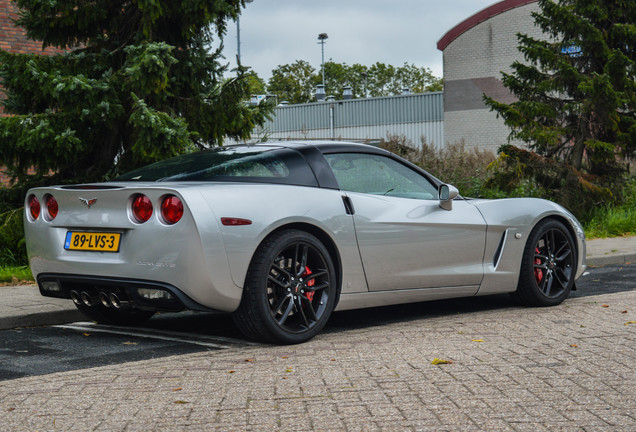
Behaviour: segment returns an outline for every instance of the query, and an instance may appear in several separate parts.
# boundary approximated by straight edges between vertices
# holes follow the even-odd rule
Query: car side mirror
[[[451,185],[446,184],[442,184],[439,188],[439,199],[440,203],[439,204],[441,208],[448,211],[452,210],[452,202],[454,198],[458,196],[459,192],[457,188]]]

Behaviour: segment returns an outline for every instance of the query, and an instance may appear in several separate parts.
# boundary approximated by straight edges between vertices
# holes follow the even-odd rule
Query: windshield
[[[221,147],[210,150],[182,155],[152,164],[119,176],[115,181],[245,181],[279,183],[316,186],[317,182],[311,170],[302,156],[291,148],[260,146],[235,146]]]

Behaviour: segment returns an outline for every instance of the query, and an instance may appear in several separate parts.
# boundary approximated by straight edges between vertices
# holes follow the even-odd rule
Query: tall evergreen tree
[[[221,144],[226,136],[240,139],[248,137],[254,125],[263,122],[270,108],[263,106],[252,107],[246,102],[249,97],[248,82],[241,68],[236,78],[224,79],[221,50],[210,51],[213,38],[222,39],[228,20],[236,19],[244,0],[105,0],[94,2],[67,0],[15,0],[22,12],[16,24],[26,29],[28,37],[65,50],[63,54],[52,56],[0,53],[0,75],[7,97],[3,102],[6,112],[14,115],[0,119],[0,161],[16,179],[23,179],[28,168],[34,166],[40,175],[55,171],[58,180],[93,180],[192,149]]]
[[[636,157],[636,0],[539,0],[540,13],[532,13],[536,23],[547,36],[547,41],[519,34],[520,50],[528,63],[514,62],[511,74],[503,74],[503,82],[519,100],[510,104],[499,103],[490,98],[485,98],[488,105],[500,115],[512,130],[510,137],[522,140],[540,155],[555,161],[568,164],[577,171],[583,169],[589,173],[606,178],[615,176],[627,168],[625,160]]]

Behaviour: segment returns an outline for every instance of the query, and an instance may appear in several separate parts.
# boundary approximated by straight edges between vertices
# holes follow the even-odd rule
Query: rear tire
[[[92,306],[81,305],[75,304],[78,310],[92,320],[102,324],[125,326],[136,326],[145,322],[155,314],[155,311],[133,310],[120,311],[108,308],[100,304]]]
[[[267,238],[257,249],[248,270],[240,306],[233,316],[234,323],[248,338],[264,342],[272,342],[286,344],[294,344],[304,342],[312,338],[323,329],[335,306],[337,293],[337,277],[332,260],[325,246],[315,237],[307,232],[296,230],[288,230],[276,233]]]
[[[531,232],[524,250],[517,290],[510,295],[518,303],[529,306],[553,306],[562,303],[568,296],[574,283],[577,254],[574,241],[570,233],[563,223],[553,219],[545,219],[537,224]]]

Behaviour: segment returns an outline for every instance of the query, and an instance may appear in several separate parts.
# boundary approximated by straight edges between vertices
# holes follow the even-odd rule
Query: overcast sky
[[[256,71],[259,76],[267,81],[271,75],[271,71],[281,64],[288,64],[300,59],[307,61],[318,70],[321,62],[321,53],[317,38],[319,33],[328,33],[328,38],[325,45],[325,61],[331,60],[341,63],[371,65],[377,61],[398,66],[407,63],[430,68],[436,76],[442,77],[442,54],[436,47],[438,41],[448,30],[475,13],[499,1],[497,0],[323,0],[318,1],[300,0],[255,0],[247,4],[240,19],[241,53],[242,63]],[[236,23],[230,23],[226,37],[224,55],[231,66],[235,66],[236,52]]]

